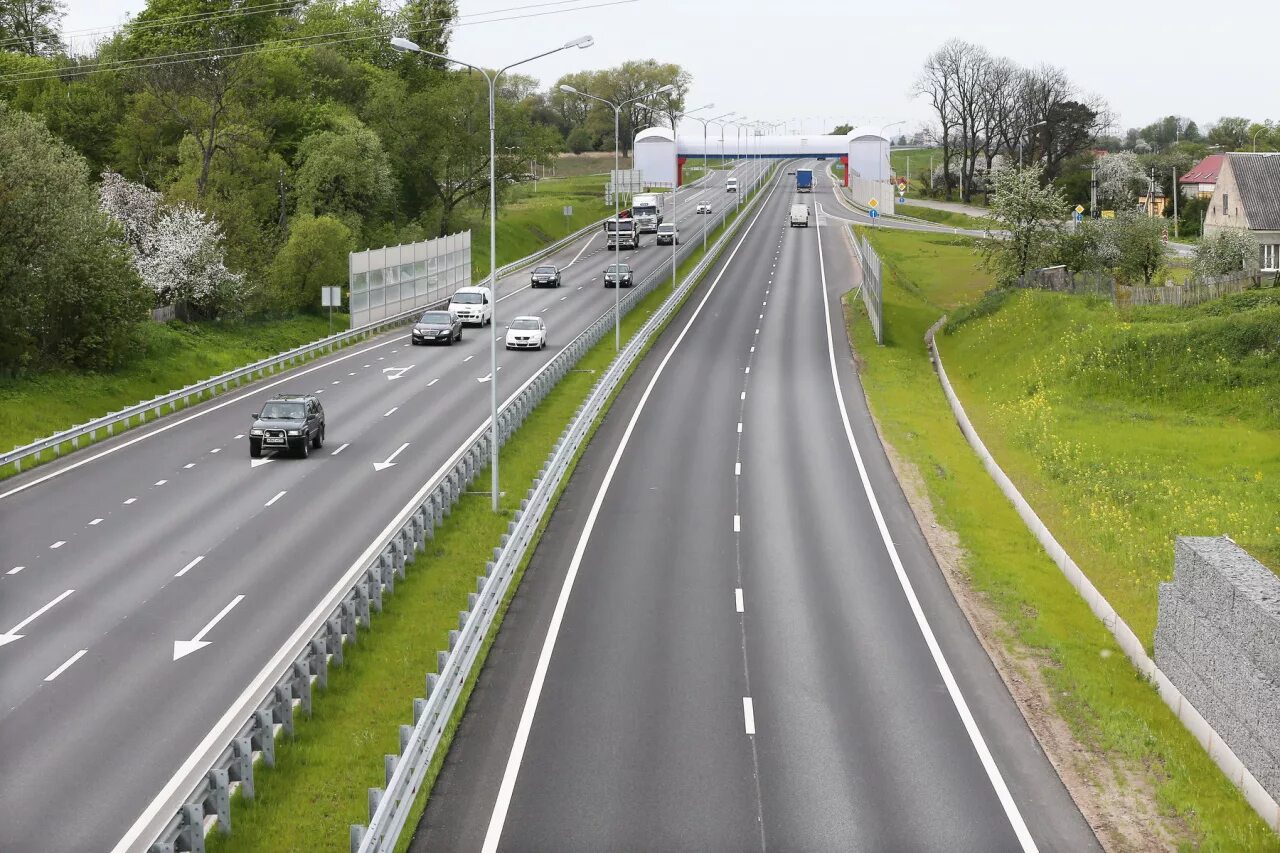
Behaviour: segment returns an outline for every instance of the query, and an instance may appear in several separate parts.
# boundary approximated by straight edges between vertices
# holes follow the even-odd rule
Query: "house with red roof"
[[[1216,187],[1225,155],[1220,153],[1208,155],[1178,179],[1183,196],[1189,198],[1211,198]]]

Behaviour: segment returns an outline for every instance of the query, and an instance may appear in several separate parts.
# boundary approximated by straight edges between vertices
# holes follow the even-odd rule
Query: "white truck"
[[[789,222],[791,227],[808,227],[809,221],[809,210],[807,206],[803,204],[793,204],[790,209]]]
[[[735,193],[738,191],[738,179],[730,176],[726,181],[726,192]]]
[[[637,194],[633,196],[631,209],[632,217],[636,222],[640,232],[656,233],[659,225],[663,223],[663,215],[661,211],[658,194]]]
[[[637,250],[640,246],[640,231],[634,218],[624,218],[609,219],[604,222],[604,230],[606,234],[606,244],[609,251],[624,248]]]

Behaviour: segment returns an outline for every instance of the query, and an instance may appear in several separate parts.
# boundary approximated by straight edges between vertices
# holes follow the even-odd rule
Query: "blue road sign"
[[[868,216],[873,219],[877,218],[881,215],[878,210],[874,208],[869,210]]]
[[[1078,223],[1082,221],[1083,217],[1083,214],[1074,211],[1073,216],[1074,221]]]

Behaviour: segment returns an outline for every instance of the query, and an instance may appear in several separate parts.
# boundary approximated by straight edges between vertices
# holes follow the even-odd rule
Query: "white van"
[[[807,227],[809,223],[809,211],[806,205],[802,204],[793,204],[790,209],[790,214],[789,218],[791,227]]]
[[[484,326],[492,323],[493,313],[493,302],[491,291],[485,287],[463,287],[457,289],[451,297],[447,309],[458,316],[464,324],[470,324]]]
[[[738,190],[738,179],[730,176],[726,181],[726,192],[736,193]]]

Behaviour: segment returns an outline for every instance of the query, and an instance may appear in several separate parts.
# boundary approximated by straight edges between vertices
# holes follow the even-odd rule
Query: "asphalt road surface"
[[[613,303],[614,293],[602,287],[601,275],[609,260],[599,231],[547,259],[565,268],[562,288],[529,290],[527,270],[500,282],[497,327],[465,329],[462,343],[449,347],[412,347],[407,327],[0,483],[0,852],[110,850],[304,619],[380,531],[489,414],[489,336],[517,314],[541,314],[549,327],[547,350],[500,354],[499,391],[503,399]],[[326,445],[307,459],[274,457],[253,467],[247,451],[250,416],[271,393],[317,392],[327,412]],[[693,214],[694,203],[709,200],[723,210],[725,172],[715,172],[709,184],[680,193],[682,239],[688,244],[709,217]],[[670,252],[646,235],[644,249],[621,253],[641,277],[657,267],[670,268]],[[180,647],[189,652],[175,661],[175,642],[207,642]],[[374,469],[397,452],[392,467]]]
[[[790,229],[785,219],[794,195],[785,175],[753,224],[669,327],[617,401],[580,463],[514,596],[410,850],[651,850],[1082,851],[1098,849],[1095,837],[1065,790],[952,597],[878,444],[843,330],[839,298],[856,284],[856,266],[833,218],[813,216],[814,228]],[[794,201],[835,209],[828,187]]]

